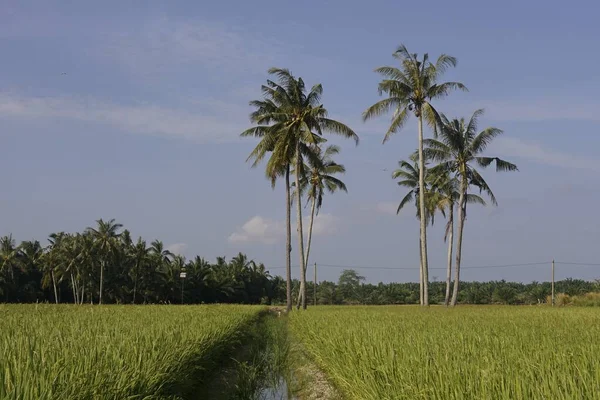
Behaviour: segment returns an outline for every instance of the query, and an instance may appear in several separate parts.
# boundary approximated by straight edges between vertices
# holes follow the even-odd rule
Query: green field
[[[596,309],[529,307],[492,307],[480,306],[449,309],[435,307],[430,309],[406,306],[384,306],[380,307],[320,307],[304,313],[294,313],[289,321],[292,334],[302,342],[307,352],[318,364],[346,399],[600,399],[600,314]]]
[[[0,305],[0,399],[122,399],[187,398],[202,381],[205,372],[215,367],[226,353],[240,343],[247,327],[255,322],[264,307],[254,306],[102,306]]]
[[[205,306],[102,306],[0,305],[0,399],[177,399],[198,398],[225,399],[258,399],[264,388],[272,387],[285,377],[288,389],[299,393],[312,388],[313,393],[323,391],[312,375],[319,369],[335,395],[325,399],[600,399],[600,314],[594,308],[552,307],[467,306],[450,309],[435,307],[425,309],[415,306],[322,306],[292,313],[288,318],[260,318],[266,308],[258,306],[215,305]],[[301,374],[299,368],[313,372]],[[288,353],[290,343],[295,350]]]

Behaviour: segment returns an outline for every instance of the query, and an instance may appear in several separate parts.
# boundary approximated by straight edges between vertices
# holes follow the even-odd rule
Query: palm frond
[[[407,108],[403,108],[394,114],[391,125],[386,132],[384,136],[383,143],[387,142],[393,134],[397,133],[404,126],[408,119],[409,114],[408,113]]]

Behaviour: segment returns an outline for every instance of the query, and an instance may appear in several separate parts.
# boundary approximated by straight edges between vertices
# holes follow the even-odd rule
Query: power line
[[[373,266],[340,265],[334,264],[321,264],[317,263],[318,267],[333,268],[364,269],[394,270],[407,270],[414,271],[418,270],[418,267],[395,267]],[[518,267],[539,266],[551,264],[551,261],[545,261],[543,262],[525,263],[515,264],[493,265],[467,266],[461,267],[461,269],[481,269],[504,268]],[[433,267],[429,270],[446,270],[448,267]],[[600,266],[600,264],[577,264],[573,263],[573,265],[596,265]],[[272,267],[268,269],[284,269],[287,267]],[[567,263],[561,263],[557,262],[557,264],[569,264]],[[292,266],[292,268],[298,268],[297,264],[296,266]]]
[[[364,266],[335,265],[331,264],[318,264],[319,266],[337,268],[376,269],[399,270],[417,270],[419,267],[398,267]],[[492,265],[470,266],[461,266],[461,269],[476,269],[499,268],[517,267],[524,266],[528,266],[547,265],[551,263],[549,261],[547,262],[524,263],[518,264]],[[432,267],[428,269],[435,270],[446,270],[448,267]]]
[[[556,264],[568,265],[575,266],[600,266],[600,263],[584,263],[572,262],[568,262],[556,261]]]

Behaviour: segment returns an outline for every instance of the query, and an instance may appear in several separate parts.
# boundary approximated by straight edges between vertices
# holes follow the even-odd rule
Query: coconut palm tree
[[[311,157],[314,153],[310,148],[323,142],[323,133],[328,132],[354,139],[358,144],[358,137],[347,125],[327,117],[327,111],[320,102],[323,90],[320,84],[314,85],[307,94],[303,78],[295,78],[288,69],[271,68],[268,73],[277,77],[278,83],[267,79],[267,84],[262,86],[263,99],[249,102],[256,109],[250,116],[251,121],[258,125],[243,132],[241,136],[254,136],[262,139],[247,159],[254,159],[253,167],[259,164],[267,154],[271,154],[267,163],[266,174],[273,184],[276,178],[285,175],[286,181],[287,238],[286,249],[286,264],[288,279],[288,311],[291,310],[291,270],[289,254],[291,250],[291,213],[289,175],[292,164],[296,172],[300,172],[304,157]],[[300,191],[297,191],[297,224],[301,279],[304,279],[304,250]],[[295,185],[299,188],[300,174],[295,173]]]
[[[49,234],[48,240],[50,244],[46,247],[46,251],[43,256],[44,258],[44,267],[42,282],[42,288],[47,288],[52,283],[55,301],[58,305],[57,277],[60,279],[66,261],[64,251],[63,241],[68,235],[63,232]]]
[[[136,299],[138,284],[140,272],[141,269],[147,267],[150,262],[151,254],[151,249],[147,247],[146,242],[139,236],[137,243],[131,248],[131,252],[129,255],[133,262],[133,267],[131,272],[133,275],[134,286],[132,303],[135,304],[136,303]]]
[[[425,155],[428,159],[441,163],[435,168],[449,171],[457,176],[459,183],[458,216],[457,246],[455,264],[455,276],[451,306],[456,305],[459,290],[460,272],[460,266],[462,254],[462,244],[466,214],[468,189],[471,184],[478,187],[480,192],[484,192],[489,196],[492,203],[497,206],[496,199],[492,191],[475,166],[485,168],[495,163],[497,171],[517,171],[518,169],[516,165],[496,157],[490,157],[481,155],[495,138],[504,132],[496,127],[489,127],[478,133],[478,119],[483,113],[483,109],[474,112],[468,122],[463,118],[450,120],[443,114],[438,115],[439,130],[439,139],[429,139],[425,141],[426,150]]]
[[[448,243],[447,258],[447,265],[446,284],[445,299],[444,303],[447,307],[450,301],[451,285],[452,259],[452,255],[454,243],[454,209],[460,196],[459,186],[457,178],[451,175],[449,171],[434,168],[431,172],[432,190],[437,193],[437,208],[446,211],[447,223],[445,228],[444,241]],[[485,201],[479,196],[475,194],[468,193],[466,197],[468,203],[474,203],[486,205]]]
[[[392,173],[392,179],[400,179],[397,183],[398,185],[409,189],[408,193],[404,197],[399,204],[397,211],[397,215],[409,202],[415,201],[416,211],[416,216],[421,222],[421,211],[419,199],[421,195],[420,184],[420,169],[418,159],[418,153],[413,153],[410,157],[410,162],[403,160],[399,161],[399,168]],[[443,212],[443,209],[439,203],[439,194],[435,191],[429,190],[430,176],[429,170],[426,168],[424,172],[425,184],[424,193],[425,197],[426,211],[424,220],[426,225],[435,223],[435,213],[437,209]],[[425,280],[422,273],[424,273],[422,253],[420,251],[420,303],[425,304]],[[422,236],[419,234],[419,249],[422,248],[421,244]]]
[[[326,146],[324,151],[318,146],[314,147],[317,157],[310,159],[303,167],[304,172],[301,176],[300,183],[301,192],[305,192],[311,204],[311,214],[310,218],[305,259],[305,264],[303,272],[304,276],[298,297],[297,309],[302,304],[303,309],[306,309],[305,289],[306,281],[306,274],[310,252],[314,219],[322,207],[323,197],[326,191],[332,194],[338,190],[347,192],[347,187],[342,181],[334,176],[336,174],[341,174],[345,173],[345,167],[332,160],[333,155],[339,154],[340,148],[334,145]]]
[[[119,230],[122,228],[122,224],[116,223],[114,219],[106,221],[98,219],[96,228],[89,227],[85,230],[92,236],[94,243],[94,247],[100,259],[100,275],[99,298],[99,304],[103,304],[102,303],[104,276],[104,270],[107,264],[119,249],[119,244],[118,239],[120,236]]]
[[[437,113],[431,104],[432,100],[444,97],[451,91],[456,89],[467,90],[463,83],[449,82],[438,83],[439,79],[448,67],[456,66],[456,58],[444,54],[440,55],[435,63],[431,62],[427,53],[419,60],[417,53],[411,54],[404,45],[400,45],[393,55],[401,64],[400,68],[388,66],[378,68],[374,71],[384,76],[378,87],[380,95],[385,93],[387,97],[368,108],[363,114],[363,120],[367,120],[387,113],[393,109],[393,114],[391,124],[383,139],[384,143],[405,125],[412,112],[418,121],[419,187],[421,191],[419,207],[421,214],[425,214],[426,206],[424,192],[425,186],[423,148],[423,117],[431,126],[435,127]],[[423,305],[428,305],[428,268],[426,230],[426,220],[422,218],[420,224],[422,271],[424,291]]]
[[[19,257],[19,249],[11,235],[0,237],[0,283],[4,283],[6,287],[4,292],[7,302],[11,291],[11,290],[15,289],[15,271],[22,268],[21,261]],[[0,286],[0,291],[3,289]]]

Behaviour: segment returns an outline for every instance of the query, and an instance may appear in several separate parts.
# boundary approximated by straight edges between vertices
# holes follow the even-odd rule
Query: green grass
[[[290,327],[294,336],[301,340],[307,352],[331,379],[347,399],[595,399],[600,398],[600,313],[593,309],[573,308],[480,306],[451,309],[436,307],[429,309],[407,306],[361,307],[318,307],[302,313],[293,313],[290,317]]]
[[[208,306],[65,306],[43,305],[0,305],[0,399],[120,399],[186,398],[196,389],[227,353],[241,342],[247,328],[257,320],[263,307],[214,305]]]

